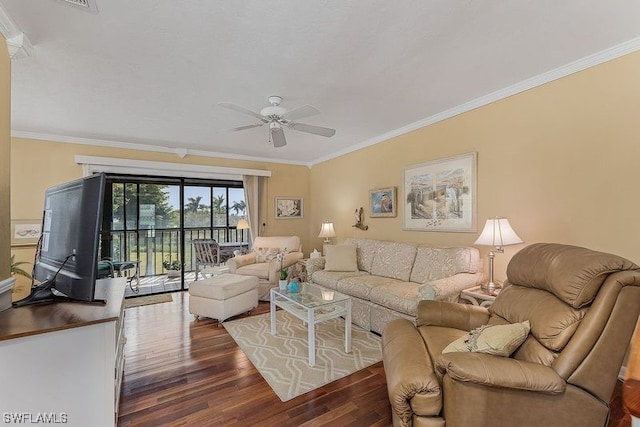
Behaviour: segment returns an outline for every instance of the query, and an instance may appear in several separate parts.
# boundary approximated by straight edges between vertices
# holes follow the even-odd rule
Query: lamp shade
[[[247,220],[245,219],[240,219],[237,224],[237,227],[235,227],[239,230],[245,229],[249,229],[249,224]]]
[[[474,243],[475,245],[492,246],[498,248],[509,245],[523,243],[523,241],[515,232],[509,223],[508,218],[491,218],[486,221],[484,228],[478,238]]]
[[[327,239],[329,238],[336,237],[336,232],[335,234],[334,226],[332,222],[323,222],[321,226],[321,230],[319,235],[318,236],[318,237]]]

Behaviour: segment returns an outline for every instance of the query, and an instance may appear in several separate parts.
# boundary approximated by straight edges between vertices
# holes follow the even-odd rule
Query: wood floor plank
[[[127,337],[125,371],[120,400],[118,427],[197,426],[336,426],[391,426],[391,414],[382,362],[376,364],[286,402],[281,402],[224,328],[211,319],[196,320],[188,312],[188,292],[173,293],[172,302],[130,308],[126,309],[125,332]],[[619,383],[611,402],[611,418],[607,427],[630,427],[632,423],[622,407]],[[261,303],[250,315],[266,313],[270,310],[268,303]]]

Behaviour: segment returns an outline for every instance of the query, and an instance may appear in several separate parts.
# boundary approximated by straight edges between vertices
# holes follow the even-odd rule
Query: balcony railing
[[[180,229],[156,229],[155,230],[111,231],[103,234],[102,242],[110,247],[110,258],[114,261],[123,261],[138,260],[140,268],[140,277],[165,274],[167,270],[163,266],[163,261],[180,261]],[[215,227],[217,228],[199,228],[185,229],[185,258],[182,263],[186,272],[195,270],[195,255],[192,243],[193,239],[213,238],[220,242],[246,242],[248,239],[246,231],[233,228]]]

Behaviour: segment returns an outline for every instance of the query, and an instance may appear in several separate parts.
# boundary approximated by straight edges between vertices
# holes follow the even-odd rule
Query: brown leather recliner
[[[395,320],[388,324],[383,333],[383,359],[394,424],[404,426],[545,426],[605,426],[608,420],[610,399],[640,312],[640,267],[621,257],[572,246],[542,243],[529,246],[517,253],[508,265],[505,286],[490,308],[435,301],[422,301],[418,307],[417,326],[404,319]],[[531,331],[523,344],[508,358],[475,352],[441,353],[448,344],[484,324],[494,325],[521,322],[530,321]]]

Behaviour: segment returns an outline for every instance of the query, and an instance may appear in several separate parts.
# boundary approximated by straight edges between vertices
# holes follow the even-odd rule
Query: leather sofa
[[[388,324],[383,333],[383,359],[394,425],[399,426],[605,426],[607,421],[611,396],[640,312],[640,267],[621,257],[572,246],[553,244],[534,244],[518,252],[509,263],[504,288],[489,308],[434,301],[422,301],[418,307],[417,326],[405,320],[396,320]],[[531,332],[509,358],[480,352],[455,352],[443,354],[443,350],[453,341],[469,335],[469,331],[481,325],[505,325],[529,321]]]
[[[449,301],[458,301],[461,290],[482,284],[484,276],[478,250],[472,247],[438,248],[412,243],[367,239],[347,238],[340,246],[353,245],[356,251],[353,268],[337,269],[342,271],[327,269],[325,257],[307,260],[306,265],[308,280],[352,297],[352,318],[354,323],[363,328],[381,334],[386,324],[393,319],[404,318],[415,321],[418,302],[423,299],[431,299]]]
[[[278,286],[278,282],[281,265],[275,256],[280,252],[284,252],[284,257],[282,262],[282,266],[285,270],[304,257],[299,236],[259,236],[254,239],[252,245],[253,251],[247,254],[234,257],[229,259],[226,264],[229,268],[229,272],[234,274],[252,276],[258,277],[258,299],[264,301],[270,301],[270,288]]]

